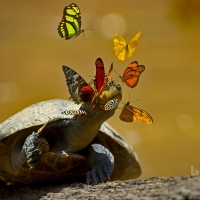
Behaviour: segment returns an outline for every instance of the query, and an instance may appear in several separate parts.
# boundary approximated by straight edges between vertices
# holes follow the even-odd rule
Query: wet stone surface
[[[4,184],[0,184],[0,199],[21,200],[39,200],[57,200],[55,199],[63,200],[67,199],[72,200],[86,199],[90,200],[112,200],[110,199],[119,200],[123,199],[130,200],[134,199],[141,200],[160,200],[165,199],[170,200],[189,200],[200,199],[200,177],[184,176],[186,177],[170,177],[166,178],[162,177],[153,177],[148,179],[142,180],[117,181],[113,182],[108,182],[103,184],[93,185],[89,185],[81,183],[66,184],[48,185],[21,185],[7,186]]]

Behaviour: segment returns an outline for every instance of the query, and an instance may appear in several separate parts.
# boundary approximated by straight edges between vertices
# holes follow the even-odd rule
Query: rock
[[[168,199],[179,200],[188,199],[186,200],[200,199],[200,177],[198,176],[194,177],[190,176],[185,176],[183,177],[153,177],[148,179],[142,180],[117,181],[113,182],[109,182],[102,184],[89,185],[81,183],[66,184],[48,185],[21,185],[7,186],[1,184],[0,189],[0,199],[13,200],[21,199],[40,200],[48,200],[52,199],[67,200],[65,199],[74,200],[80,199],[103,200],[111,200],[109,199],[120,200],[122,199],[127,200],[152,200],[161,200]]]

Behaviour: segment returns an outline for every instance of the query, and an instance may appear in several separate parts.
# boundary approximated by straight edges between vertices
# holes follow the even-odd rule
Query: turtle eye
[[[121,89],[121,88],[120,84],[114,84],[117,89]]]

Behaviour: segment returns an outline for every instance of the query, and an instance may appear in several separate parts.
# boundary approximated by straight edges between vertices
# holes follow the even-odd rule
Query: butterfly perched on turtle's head
[[[97,58],[95,62],[96,68],[96,74],[95,81],[96,91],[92,99],[92,102],[94,102],[97,97],[100,96],[103,91],[106,87],[107,85],[110,89],[110,87],[109,87],[112,82],[113,85],[113,82],[110,76],[111,71],[112,73],[113,67],[113,63],[111,64],[108,74],[105,73],[104,68],[104,64],[101,58]]]
[[[104,64],[101,58],[97,58],[95,62],[96,68],[96,78],[95,83],[96,81],[96,87],[97,91],[100,91],[104,83],[105,70],[104,69]]]
[[[78,104],[82,102],[87,102],[92,98],[94,91],[94,90],[79,74],[72,69],[68,67],[63,65],[62,68],[66,79],[66,83],[71,96],[70,98],[72,98],[75,103]]]

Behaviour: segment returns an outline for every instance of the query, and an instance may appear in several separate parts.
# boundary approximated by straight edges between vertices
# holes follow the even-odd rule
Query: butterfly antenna
[[[121,77],[119,74],[120,73],[117,73],[117,72],[113,70],[113,72],[114,72],[119,75]]]
[[[113,70],[116,74],[118,74],[120,79],[123,80],[121,75],[115,71]]]
[[[37,132],[37,134],[36,132],[37,136],[40,136],[42,131],[43,131],[45,127],[51,120],[50,118],[45,124],[41,127],[40,128]]]
[[[113,70],[113,64],[112,62],[108,73],[108,78],[110,74]]]
[[[128,102],[124,100],[123,100],[121,101],[120,102],[120,103],[125,104]]]
[[[82,37],[85,37],[85,32],[84,34],[85,30],[92,30],[94,29],[90,29],[88,28],[94,25],[89,25],[91,26],[84,28],[86,29],[82,29],[80,35],[82,32]],[[76,37],[77,37],[77,36],[76,35]]]
[[[94,85],[94,82],[92,78],[90,82],[88,82],[88,86],[89,84],[92,88],[93,86],[91,85]]]
[[[116,77],[112,77],[116,79],[120,77],[118,76]]]
[[[136,102],[134,101],[139,101],[141,99],[137,99],[130,102],[130,92],[129,95],[129,103]]]
[[[141,99],[137,99],[135,100],[134,100],[128,103],[130,103],[135,102],[140,100]]]
[[[87,27],[83,30],[94,30],[89,28],[94,26],[92,25],[91,25]]]

